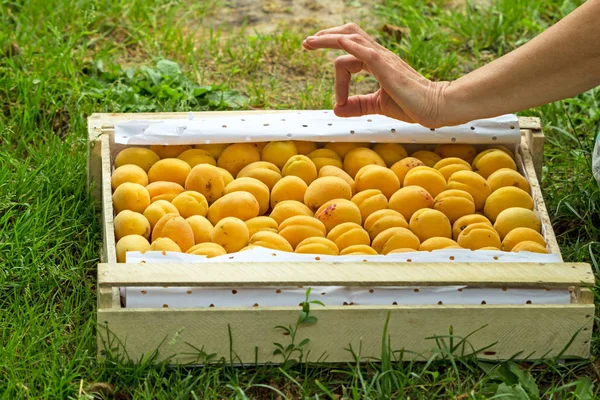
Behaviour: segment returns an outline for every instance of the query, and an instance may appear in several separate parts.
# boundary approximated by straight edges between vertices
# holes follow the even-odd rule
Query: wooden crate
[[[484,359],[537,359],[559,355],[563,358],[589,358],[594,314],[593,296],[589,288],[596,284],[590,265],[581,263],[447,263],[359,264],[308,264],[292,263],[270,264],[253,263],[249,264],[116,264],[110,177],[112,157],[125,146],[114,145],[114,123],[132,120],[150,120],[188,117],[188,113],[155,113],[151,114],[94,114],[88,120],[89,134],[88,180],[101,207],[104,238],[101,259],[98,269],[98,355],[107,347],[116,348],[136,361],[158,349],[159,358],[181,363],[204,363],[203,352],[237,363],[281,362],[280,356],[273,355],[274,343],[288,344],[290,339],[275,326],[295,324],[301,307],[193,308],[134,309],[121,307],[119,287],[162,286],[232,287],[323,286],[441,286],[462,285],[479,288],[496,288],[569,289],[571,304],[474,305],[390,306],[338,306],[314,307],[310,312],[318,318],[318,323],[300,326],[299,337],[310,338],[308,358],[312,361],[345,362],[354,359],[347,348],[359,349],[362,358],[380,357],[385,323],[389,317],[387,329],[393,350],[405,350],[405,358],[427,359],[437,346],[433,336],[448,337],[450,326],[455,337],[464,337],[473,333],[468,340],[473,349],[486,348],[477,356]],[[522,159],[535,195],[534,202],[546,228],[548,245],[553,253],[561,254],[546,210],[537,178],[541,173],[544,139],[539,120],[535,118],[520,118]],[[224,113],[196,113],[199,118]],[[572,339],[567,351],[562,351]]]

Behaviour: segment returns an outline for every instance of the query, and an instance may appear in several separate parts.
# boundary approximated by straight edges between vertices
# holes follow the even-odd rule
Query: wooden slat
[[[377,263],[338,263],[315,262],[311,263],[231,263],[199,264],[172,263],[160,264],[100,264],[98,270],[98,280],[101,287],[122,286],[199,286],[206,287],[300,285],[331,286],[365,286],[369,285],[390,286],[441,286],[464,285],[482,287],[501,287],[505,285],[516,287],[535,287],[539,288],[577,286],[584,284],[594,285],[594,278],[590,265],[582,263],[551,263],[547,264],[521,263],[414,263],[407,264]]]
[[[93,188],[92,195],[98,206],[98,208],[101,207],[102,197],[102,165],[101,142],[100,137],[102,134],[100,127],[101,122],[99,117],[92,116],[88,118],[88,135],[87,160],[87,184],[88,188]]]
[[[315,324],[301,327],[298,332],[297,343],[306,338],[311,339],[306,349],[309,361],[316,361],[324,355],[327,362],[349,362],[354,361],[347,349],[351,346],[356,352],[360,351],[363,360],[369,357],[381,358],[383,330],[389,312],[390,317],[388,330],[392,350],[414,351],[405,355],[405,359],[428,359],[436,347],[435,341],[427,337],[448,335],[450,325],[454,330],[454,335],[463,337],[481,329],[469,338],[469,342],[476,350],[492,345],[479,358],[495,359],[508,359],[518,354],[517,359],[549,357],[556,356],[569,342],[577,330],[583,329],[561,358],[589,357],[594,309],[594,305],[532,305],[414,306],[379,306],[313,307],[311,313],[319,319]],[[123,343],[128,355],[136,361],[158,348],[160,359],[179,354],[172,362],[187,363],[202,363],[195,348],[211,353],[229,360],[232,353],[236,358],[233,363],[250,363],[281,362],[281,357],[272,355],[275,341],[287,346],[291,338],[274,328],[278,325],[295,324],[300,308],[287,307],[283,308],[223,309],[124,309],[116,311],[98,310],[99,334],[102,340],[113,339],[112,348],[116,347],[114,337],[106,338],[106,327]],[[229,328],[233,345],[230,353]]]
[[[537,117],[518,117],[519,123],[519,128],[522,129],[538,130],[542,130],[541,120]]]
[[[111,171],[111,161],[109,143],[108,144],[109,138],[104,135],[101,138],[102,165],[101,163],[102,191],[102,211],[103,233],[103,254],[105,262],[112,263],[116,263],[116,245],[115,241],[113,216],[114,214],[112,202]]]

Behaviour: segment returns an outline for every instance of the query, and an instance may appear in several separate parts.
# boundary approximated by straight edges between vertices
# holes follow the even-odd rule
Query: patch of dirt
[[[222,9],[212,15],[209,21],[205,21],[205,25],[215,28],[222,27],[239,27],[244,25],[262,34],[268,34],[276,32],[278,27],[281,23],[290,24],[297,24],[298,26],[317,25],[324,28],[340,25],[349,22],[363,23],[372,18],[371,12],[374,0],[229,0]]]

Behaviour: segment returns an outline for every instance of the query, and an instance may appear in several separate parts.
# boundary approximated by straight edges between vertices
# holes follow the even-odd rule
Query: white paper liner
[[[277,113],[264,113],[241,115],[215,115],[194,119],[191,113],[189,119],[179,119],[159,121],[131,121],[115,125],[115,143],[128,145],[171,144],[188,144],[230,143],[293,140],[304,140],[324,142],[386,142],[432,144],[447,143],[491,144],[500,143],[519,143],[521,139],[517,115],[509,114],[494,118],[478,120],[457,126],[429,129],[417,124],[411,124],[380,115],[374,115],[346,118],[336,117],[331,110],[308,110]]]

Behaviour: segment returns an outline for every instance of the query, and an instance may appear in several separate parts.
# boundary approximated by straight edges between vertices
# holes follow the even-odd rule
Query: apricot
[[[194,237],[194,243],[197,244],[212,241],[213,228],[213,224],[204,217],[199,215],[195,215],[186,219],[192,229]]]
[[[425,208],[432,208],[434,204],[434,200],[428,191],[421,187],[417,186],[405,186],[392,195],[388,204],[388,208],[396,211],[403,215],[406,220],[410,220],[411,217],[417,210]]]
[[[171,238],[162,237],[155,240],[150,246],[149,250],[154,251],[160,251],[167,252],[165,251],[176,252],[181,252],[180,248]]]
[[[223,218],[230,217],[235,217],[244,221],[258,216],[260,208],[260,204],[250,192],[244,191],[235,191],[225,195],[214,202],[209,208],[207,216],[207,219],[214,225]]]
[[[156,223],[166,214],[172,213],[178,215],[179,215],[179,211],[174,205],[169,202],[165,200],[158,200],[153,202],[144,210],[143,215],[146,218],[150,225],[151,229],[153,229]]]
[[[349,175],[342,169],[338,167],[331,165],[326,165],[321,168],[318,173],[318,178],[320,178],[328,176],[332,176],[340,178],[346,181],[349,185],[351,189],[353,196],[356,192],[355,187],[355,182],[353,178]]]
[[[185,253],[195,255],[205,256],[209,258],[220,256],[227,254],[226,250],[221,246],[215,243],[209,242],[200,243],[195,245]]]
[[[200,164],[192,168],[185,182],[185,188],[202,194],[206,199],[209,204],[213,203],[225,194],[225,181],[222,172],[217,167],[207,164]]]
[[[380,254],[387,254],[395,250],[403,248],[409,248],[417,250],[420,245],[420,240],[415,234],[408,229],[400,227],[393,227],[385,230],[378,234],[372,242],[372,248]]]
[[[208,164],[216,166],[216,162],[212,155],[208,151],[200,149],[191,149],[183,152],[177,158],[189,164],[191,168],[199,164]]]
[[[385,161],[377,153],[370,149],[361,147],[357,147],[349,151],[345,156],[343,162],[343,168],[353,179],[361,168],[367,165],[378,165],[382,167],[386,167]]]
[[[462,164],[452,164],[439,168],[439,172],[443,175],[446,180],[448,181],[451,176],[456,172],[461,171],[470,171],[472,170],[470,166],[466,166]]]
[[[135,183],[139,184],[143,186],[148,186],[148,177],[145,171],[140,167],[136,165],[131,164],[127,164],[119,167],[112,173],[111,178],[111,186],[113,191],[121,184],[126,182]]]
[[[294,250],[288,241],[281,236],[276,233],[267,231],[260,231],[251,236],[249,243],[249,245],[253,246],[262,247],[288,252],[293,252]]]
[[[151,183],[145,187],[146,188],[150,196],[152,203],[159,201],[166,201],[170,203],[174,198],[185,190],[184,187],[174,182],[161,181],[157,182]]]
[[[301,178],[294,176],[287,176],[280,179],[273,187],[271,191],[271,197],[270,204],[273,209],[280,202],[288,200],[293,200],[303,202],[308,186]]]
[[[124,210],[128,210],[140,213],[143,213],[146,208],[150,205],[150,196],[147,189],[142,185],[135,183],[126,182],[119,185],[113,193],[112,198],[114,208],[117,214]]]
[[[358,244],[360,245],[355,245],[349,246],[340,251],[340,255],[376,255],[378,254],[373,248],[368,245],[362,245]]]
[[[494,227],[502,239],[511,231],[516,228],[531,228],[537,232],[541,232],[541,222],[537,214],[533,211],[526,208],[518,207],[510,207],[499,213],[494,224]]]
[[[434,200],[434,204],[433,208],[445,214],[449,219],[451,224],[460,218],[467,215],[473,214],[475,211],[475,205],[473,197],[467,192],[455,189],[451,189],[440,193]]]
[[[390,167],[391,171],[397,176],[401,185],[403,184],[406,174],[412,169],[419,166],[424,166],[425,164],[421,161],[415,158],[411,157],[407,157],[397,162]]]
[[[254,146],[244,143],[234,143],[223,150],[217,161],[217,166],[226,169],[234,178],[246,166],[252,163],[260,160],[260,153]]]
[[[190,145],[151,145],[150,149],[162,159],[175,158],[180,155],[183,151],[191,149],[193,147]]]
[[[219,167],[217,167],[223,178],[224,185],[226,186],[234,180],[234,178],[229,171]]]
[[[118,242],[122,237],[129,235],[140,235],[147,239],[150,237],[151,227],[149,221],[142,214],[128,210],[124,210],[117,214],[114,220],[115,238]]]
[[[288,159],[283,168],[282,172],[283,176],[296,176],[304,180],[307,185],[310,185],[317,177],[317,169],[315,165],[307,156],[303,155],[294,155]]]
[[[339,251],[336,245],[331,240],[321,237],[309,237],[301,242],[296,246],[295,253],[311,254],[332,255],[338,255]]]
[[[474,159],[477,153],[476,149],[473,145],[467,144],[440,144],[436,146],[434,152],[437,154],[443,159],[448,158],[458,158],[464,160],[470,164]]]
[[[172,200],[172,204],[176,207],[180,215],[184,218],[188,218],[194,215],[206,216],[208,209],[208,203],[205,197],[200,193],[193,191],[185,191],[177,196]]]
[[[470,214],[472,215],[467,215],[460,218],[456,220],[453,224],[453,237],[456,241],[460,233],[468,226],[475,223],[483,223],[487,224],[491,229],[492,225],[491,222],[485,216],[478,214]]]
[[[407,152],[401,144],[393,143],[379,143],[374,146],[373,149],[384,161],[387,167],[391,167],[393,165],[397,162],[407,157]]]
[[[312,217],[299,215],[288,218],[281,223],[279,229],[279,235],[282,237],[294,248],[305,239],[311,237],[325,237],[326,229],[322,222]]]
[[[264,215],[269,208],[270,195],[268,186],[257,179],[246,177],[236,179],[225,187],[225,194],[242,191],[244,191],[252,194],[259,203],[259,215]]]
[[[224,150],[226,148],[230,145],[226,143],[211,143],[209,144],[202,144],[194,145],[194,148],[199,149],[201,149],[207,151],[216,161],[217,160]]]
[[[491,194],[486,200],[484,209],[484,213],[493,223],[499,214],[506,209],[513,207],[520,207],[533,210],[533,200],[527,192],[515,187],[502,187]]]
[[[372,241],[379,233],[389,228],[398,227],[408,228],[408,223],[402,214],[394,210],[388,209],[380,210],[373,213],[364,221],[364,228],[368,233]]]
[[[438,171],[433,168],[424,166],[411,169],[406,175],[403,184],[404,187],[411,186],[418,186],[423,188],[429,192],[434,199],[439,193],[445,190],[447,185],[444,176]]]
[[[460,246],[471,250],[475,250],[486,247],[501,248],[501,243],[500,238],[495,230],[485,223],[476,223],[468,225],[458,236],[457,242]]]
[[[358,193],[352,197],[351,201],[357,205],[359,209],[361,214],[362,220],[366,220],[371,214],[379,210],[386,209],[388,205],[388,201],[381,191],[377,189],[368,189],[370,190],[365,190]]]
[[[486,150],[477,155],[472,164],[473,170],[486,179],[494,172],[500,169],[506,168],[517,171],[516,165],[514,160],[506,153],[500,150],[494,149]]]
[[[521,242],[528,241],[532,241],[544,246],[545,248],[546,244],[543,236],[535,230],[528,228],[523,227],[519,227],[512,230],[505,236],[502,242],[502,247],[504,251],[511,251],[515,245]]]
[[[336,226],[327,234],[327,238],[335,243],[339,250],[341,251],[348,247],[355,245],[370,245],[370,238],[368,233],[358,224],[352,222],[348,222]]]
[[[319,208],[315,214],[315,217],[323,223],[327,229],[329,231],[339,224],[346,222],[353,222],[361,225],[362,220],[359,207],[351,201],[344,199],[334,199],[325,203]]]
[[[126,253],[130,251],[133,252],[144,252],[150,250],[150,244],[146,238],[140,235],[133,234],[122,237],[116,244],[117,262],[120,263],[126,263]]]
[[[319,178],[317,179],[309,185],[305,193],[304,202],[310,209],[314,211],[316,210],[327,201],[340,198],[348,200],[352,198],[352,192],[350,187],[347,182],[340,178],[329,176],[327,177]]]
[[[513,247],[511,251],[514,252],[526,251],[529,252],[542,253],[547,254],[548,252],[546,246],[533,241],[524,241],[517,244]]]
[[[276,233],[278,233],[278,226],[277,221],[270,217],[266,216],[259,216],[245,221],[248,228],[250,237],[251,237],[256,233],[262,231],[266,231]]]
[[[167,237],[174,241],[180,248],[184,252],[194,245],[194,233],[189,223],[185,219],[178,215],[174,214],[166,214],[157,222],[152,232],[152,242],[161,237]]]
[[[296,147],[298,154],[306,155],[317,149],[317,145],[315,142],[307,141],[293,141],[293,142],[296,146]]]
[[[492,191],[492,192],[502,187],[513,186],[521,189],[528,193],[531,193],[531,189],[529,183],[525,177],[521,175],[518,171],[513,170],[509,168],[501,168],[489,175],[487,181]]]
[[[184,161],[174,158],[167,158],[159,161],[151,167],[148,173],[148,179],[150,183],[161,181],[171,181],[183,186],[191,170],[190,165]]]
[[[411,156],[412,157],[418,159],[422,162],[423,162],[425,166],[429,167],[433,167],[437,162],[441,160],[441,157],[437,154],[431,151],[423,150],[422,150],[414,152]]]
[[[346,156],[349,151],[360,147],[364,147],[362,148],[368,147],[368,143],[348,142],[330,142],[325,145],[325,149],[333,150],[342,160]]]
[[[443,237],[432,237],[422,242],[419,247],[419,251],[430,251],[448,248],[458,248],[459,246],[457,242],[451,239]]]
[[[337,153],[331,150],[327,149],[318,149],[311,152],[307,155],[315,165],[318,171],[323,167],[329,165],[335,166],[339,168],[343,167],[342,160]]]
[[[414,252],[419,251],[414,249],[408,248],[397,248],[399,249],[395,249],[387,253],[388,254],[393,254],[410,252]]]
[[[497,149],[502,151],[509,155],[514,161],[515,157],[514,153],[505,146],[501,145],[492,145],[494,146],[489,146],[488,150],[489,149]]]
[[[312,217],[314,214],[306,205],[301,202],[293,200],[285,200],[276,204],[276,205],[271,212],[270,217],[274,219],[279,225],[288,218],[295,216],[301,215],[308,216]]]
[[[264,147],[262,151],[261,158],[264,161],[274,163],[278,168],[282,169],[290,158],[298,154],[298,152],[295,143],[292,141],[271,141]]]
[[[141,168],[147,173],[152,166],[154,164],[160,160],[160,157],[153,151],[147,148],[137,147],[130,147],[132,148],[127,148],[119,152],[114,160],[115,168],[118,168],[124,165],[136,165]]]
[[[271,163],[262,161],[258,161],[248,165],[239,172],[237,176],[238,178],[245,177],[254,178],[259,180],[265,184],[269,189],[270,192],[276,183],[282,178],[281,172],[278,167]]]
[[[459,171],[452,174],[448,181],[447,188],[461,190],[468,192],[474,199],[476,210],[483,210],[487,198],[491,193],[491,189],[485,179],[477,173],[470,171]]]
[[[409,224],[409,229],[418,237],[421,242],[433,237],[439,237],[452,238],[452,231],[449,219],[440,211],[432,209],[422,209],[415,212],[410,219]]]
[[[401,185],[397,177],[390,169],[374,165],[369,165],[360,169],[357,173],[355,179],[355,188],[358,193],[369,189],[377,189],[381,191],[388,200],[401,186]]]
[[[225,217],[215,224],[213,229],[212,242],[217,244],[224,248],[227,253],[234,253],[245,247],[248,243],[249,239],[249,231],[244,221],[234,217]]]

